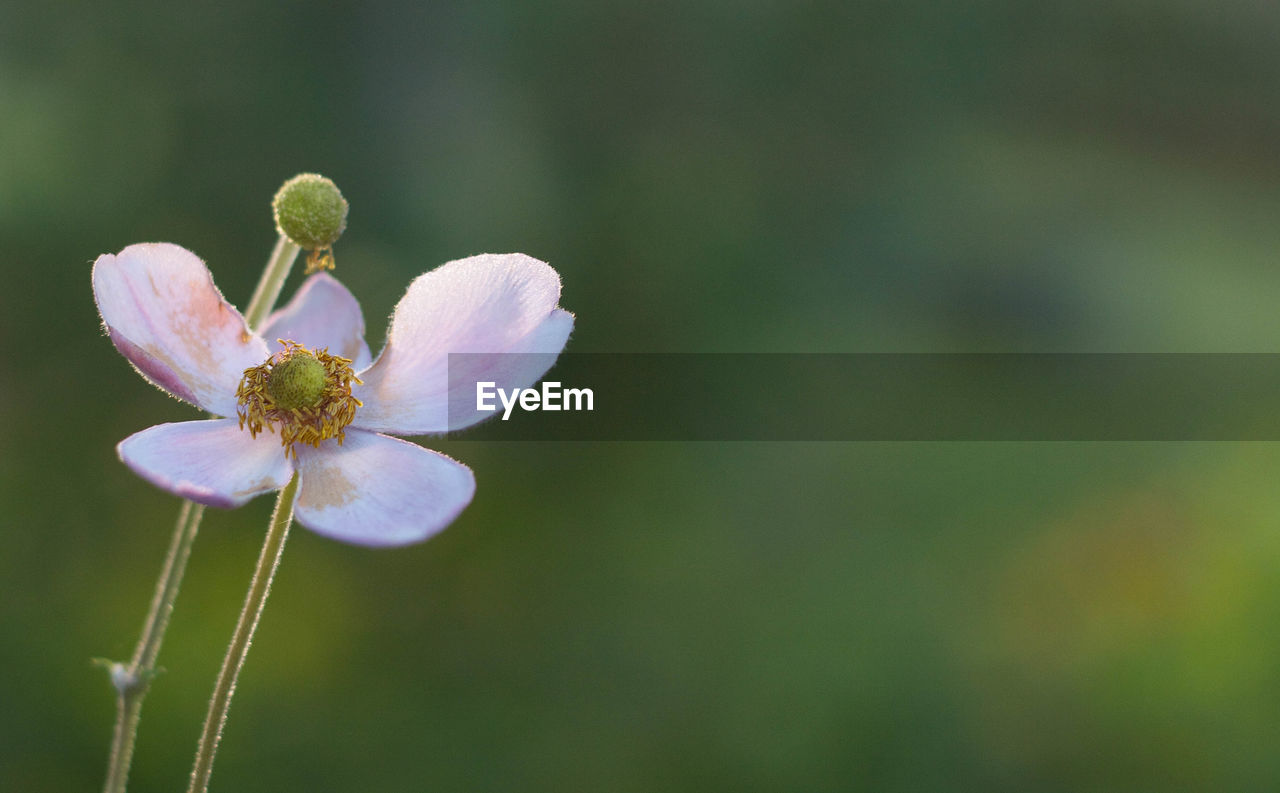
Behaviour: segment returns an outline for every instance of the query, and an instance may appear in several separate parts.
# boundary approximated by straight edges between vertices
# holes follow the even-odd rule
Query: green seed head
[[[345,229],[348,210],[348,204],[333,181],[317,174],[300,174],[284,183],[273,199],[274,216],[278,232],[286,236],[301,248],[308,250],[324,249],[334,245]]]
[[[273,366],[267,380],[267,391],[280,409],[291,410],[317,407],[321,402],[326,389],[326,372],[324,366],[314,357],[308,353],[301,352],[293,355]]]

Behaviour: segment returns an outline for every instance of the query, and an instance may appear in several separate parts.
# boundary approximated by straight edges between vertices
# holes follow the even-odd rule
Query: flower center
[[[302,408],[315,408],[320,404],[327,385],[325,368],[311,353],[298,352],[275,364],[268,374],[266,388],[278,407],[285,410],[296,410]]]
[[[351,394],[351,383],[362,383],[351,367],[352,360],[328,354],[327,349],[312,351],[293,341],[279,339],[284,349],[260,365],[246,369],[236,392],[240,429],[248,428],[253,438],[264,429],[273,433],[279,427],[282,444],[296,457],[293,444],[301,442],[318,447],[321,441],[335,437],[342,444],[345,429],[352,421],[361,402]]]

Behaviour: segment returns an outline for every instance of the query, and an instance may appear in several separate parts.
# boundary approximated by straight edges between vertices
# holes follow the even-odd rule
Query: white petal
[[[404,434],[437,433],[453,429],[449,421],[448,353],[540,353],[545,366],[524,362],[512,372],[521,382],[507,381],[502,387],[525,387],[543,374],[563,347],[572,326],[572,315],[557,309],[560,292],[560,277],[549,265],[522,254],[484,255],[451,262],[415,279],[394,311],[386,346],[371,368],[360,374],[365,383],[352,391],[364,404],[354,419],[358,427]]]
[[[239,507],[257,495],[284,487],[292,476],[293,468],[277,435],[262,432],[254,439],[234,418],[157,425],[132,435],[117,446],[118,455],[130,468],[153,484],[174,494],[203,504],[219,507]]]
[[[269,354],[262,339],[250,333],[240,313],[218,291],[206,266],[195,254],[168,242],[131,245],[116,255],[102,255],[95,263],[92,276],[95,299],[111,340],[147,380],[174,395],[217,415],[235,415],[235,390],[246,368],[261,364]]]
[[[402,440],[357,430],[348,430],[343,445],[328,440],[318,448],[297,445],[300,481],[294,514],[299,523],[319,534],[345,542],[368,546],[394,546],[423,541],[449,525],[471,500],[476,486],[471,469],[441,454]]]
[[[329,353],[351,359],[356,371],[368,366],[373,359],[364,338],[365,326],[358,300],[338,280],[326,273],[321,272],[312,276],[306,281],[287,305],[273,313],[260,329],[260,334],[271,348],[277,339],[293,340],[313,350],[327,348]]]
[[[533,385],[554,365],[572,330],[574,318],[569,312],[557,309],[538,327],[513,348],[502,353],[459,356],[452,356],[449,361],[447,406],[448,410],[447,430],[458,430],[499,415],[503,411],[500,402],[493,400],[496,409],[492,411],[477,411],[477,383],[491,383],[509,393]]]

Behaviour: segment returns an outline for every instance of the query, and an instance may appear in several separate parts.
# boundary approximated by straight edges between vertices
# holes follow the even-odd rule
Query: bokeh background
[[[309,3],[0,3],[0,583],[0,790],[31,793],[100,787],[114,707],[104,675],[88,659],[130,654],[179,504],[118,463],[113,444],[141,427],[197,415],[143,383],[101,335],[88,281],[92,259],[140,240],[177,241],[207,259],[227,297],[244,305],[274,239],[267,201],[283,179],[304,170],[334,177],[353,205],[337,273],[362,300],[374,349],[408,280],[443,261],[483,251],[525,251],[557,266],[578,324],[569,349],[594,352],[1097,351],[1274,351],[1280,343],[1280,5],[1249,0],[988,1]],[[358,550],[295,530],[233,708],[212,784],[215,791],[1271,791],[1280,773],[1280,449],[1273,444],[795,443],[514,443],[432,442],[475,468],[479,495],[453,527],[427,544],[395,551]],[[183,790],[204,706],[265,529],[269,497],[206,517],[143,717],[131,791]],[[839,393],[777,409],[840,411]]]

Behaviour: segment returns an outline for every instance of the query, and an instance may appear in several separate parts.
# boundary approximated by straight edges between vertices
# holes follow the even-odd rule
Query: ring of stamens
[[[295,443],[304,443],[317,448],[322,441],[334,438],[341,444],[344,439],[345,429],[353,420],[361,401],[351,394],[351,383],[363,383],[355,374],[349,359],[329,354],[327,348],[313,351],[294,341],[277,339],[285,347],[262,364],[246,369],[236,392],[240,429],[247,428],[253,437],[263,430],[274,433],[279,426],[282,446],[296,459]],[[314,369],[314,363],[295,361],[298,356],[307,356],[319,365],[323,375],[319,382],[310,384],[306,400],[284,397],[280,381],[290,364],[307,363],[302,369]],[[277,378],[273,385],[272,378],[274,372]]]

